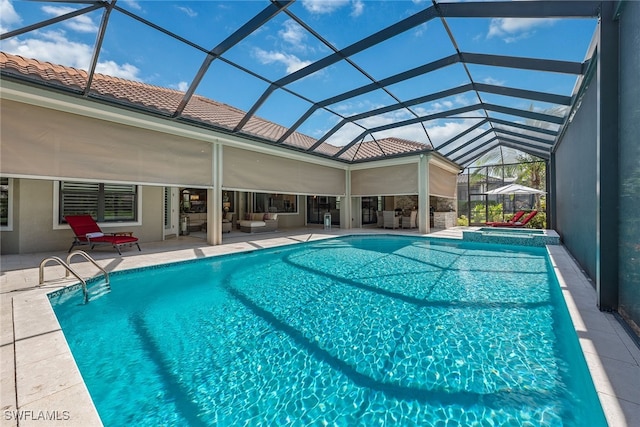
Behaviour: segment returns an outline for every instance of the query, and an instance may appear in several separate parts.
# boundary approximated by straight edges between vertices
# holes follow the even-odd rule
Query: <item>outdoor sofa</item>
[[[245,219],[240,221],[240,230],[244,232],[254,233],[255,232],[261,232],[276,231],[278,227],[278,222],[277,213],[247,213]]]

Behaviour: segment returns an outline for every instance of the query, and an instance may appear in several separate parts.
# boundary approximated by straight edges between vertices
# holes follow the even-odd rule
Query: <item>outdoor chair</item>
[[[497,224],[512,223],[517,222],[525,213],[526,212],[521,210],[521,211],[516,212],[513,217],[506,221],[502,222],[498,221],[487,222],[484,224],[491,226],[493,226],[493,224]]]
[[[222,232],[225,233],[229,233],[232,231],[234,214],[232,213],[225,213],[222,220]]]
[[[390,228],[394,229],[396,228],[400,228],[400,216],[396,216],[396,215],[395,211],[383,211],[383,214],[384,228]]]
[[[130,245],[135,244],[141,252],[141,249],[138,243],[138,238],[132,236],[132,232],[124,232],[104,233],[94,219],[89,215],[72,215],[64,217],[71,228],[75,235],[74,240],[69,250],[69,253],[75,246],[84,245],[89,245],[92,250],[98,244],[111,244],[117,251],[121,255],[120,247],[124,245]]]
[[[523,227],[537,214],[537,210],[532,210],[522,221],[508,222],[502,222],[504,223],[496,222],[491,224],[491,226],[496,227]]]
[[[409,228],[409,229],[417,227],[416,223],[417,211],[413,210],[412,209],[409,216],[402,216],[401,222],[401,226],[404,230],[404,228]]]

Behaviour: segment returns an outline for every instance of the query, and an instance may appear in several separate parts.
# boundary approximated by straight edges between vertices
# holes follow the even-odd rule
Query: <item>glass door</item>
[[[321,196],[307,196],[307,224],[324,224],[324,215],[327,213],[331,213],[332,221],[331,220],[332,225],[339,225],[340,219],[339,211],[337,205],[337,197]]]

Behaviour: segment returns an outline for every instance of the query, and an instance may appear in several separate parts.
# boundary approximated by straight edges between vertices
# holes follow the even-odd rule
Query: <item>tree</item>
[[[522,154],[518,156],[517,173],[517,178],[516,182],[539,190],[546,191],[546,163],[529,154]],[[535,208],[541,211],[540,195],[536,194],[535,197]]]

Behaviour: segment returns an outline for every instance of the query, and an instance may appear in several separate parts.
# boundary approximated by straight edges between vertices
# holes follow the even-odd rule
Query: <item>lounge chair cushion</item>
[[[120,246],[128,244],[130,245],[134,244],[141,250],[137,238],[130,235],[114,233],[103,233],[99,226],[90,215],[73,215],[64,217],[74,233],[74,240],[69,250],[69,253],[75,246],[82,245],[90,245],[92,249],[95,244],[102,243],[112,245],[121,255]]]

